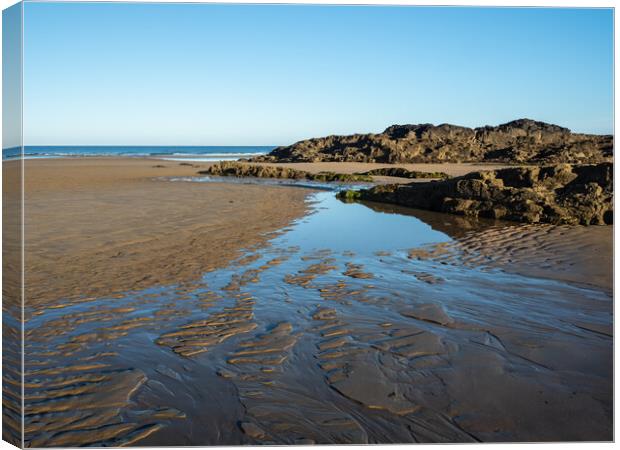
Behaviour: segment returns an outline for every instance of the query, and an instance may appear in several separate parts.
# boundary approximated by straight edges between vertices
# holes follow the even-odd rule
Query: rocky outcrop
[[[518,164],[597,163],[611,160],[613,151],[613,135],[593,135],[572,133],[568,128],[527,119],[520,119],[493,127],[487,126],[474,129],[447,124],[392,125],[380,134],[358,134],[346,136],[332,136],[304,140],[289,146],[276,148],[267,155],[254,158],[253,161],[274,162],[308,162],[331,161],[394,163],[483,162],[497,162]]]
[[[427,172],[410,170],[400,167],[382,167],[384,168],[379,168],[360,173],[360,175],[381,176],[397,177],[401,178],[418,179],[447,179],[451,176],[443,172]]]
[[[243,164],[243,163],[228,161],[223,161],[209,167],[205,170],[197,172],[202,175],[245,177],[268,178],[285,179],[304,180],[324,182],[372,182],[372,176],[363,174],[346,174],[330,172],[322,172],[314,173],[285,167]]]
[[[382,202],[473,217],[484,217],[534,223],[600,225],[613,223],[613,166],[610,162],[594,165],[573,165],[563,164],[554,166],[514,168],[491,171],[474,172],[461,177],[441,181],[400,185],[383,185],[360,191],[344,191],[338,195],[343,200],[366,200]]]

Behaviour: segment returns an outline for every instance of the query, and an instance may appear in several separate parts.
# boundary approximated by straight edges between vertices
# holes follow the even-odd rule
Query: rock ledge
[[[600,225],[613,224],[613,166],[610,162],[593,165],[574,165],[564,164],[542,167],[511,168],[492,171],[473,172],[464,176],[442,181],[396,185],[383,185],[360,191],[343,191],[338,197],[346,201],[358,199],[396,204],[411,207],[468,216],[483,217],[533,223]]]

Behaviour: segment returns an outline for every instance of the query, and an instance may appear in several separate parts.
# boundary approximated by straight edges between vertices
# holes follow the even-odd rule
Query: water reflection
[[[321,192],[311,196],[310,201],[318,203],[315,212],[304,218],[295,225],[292,230],[277,240],[275,245],[286,245],[299,246],[308,251],[320,249],[329,249],[334,252],[347,251],[354,251],[358,254],[371,254],[377,251],[402,250],[428,244],[450,241],[449,235],[432,227],[415,216],[391,213],[383,213],[361,204],[353,203],[344,203],[334,197],[333,192]]]
[[[448,214],[439,213],[430,211],[383,203],[364,201],[359,203],[376,212],[406,216],[411,216],[416,218],[428,225],[434,230],[444,233],[453,239],[457,239],[473,231],[481,231],[492,227],[516,225],[512,222],[508,222],[483,218],[473,218]]]

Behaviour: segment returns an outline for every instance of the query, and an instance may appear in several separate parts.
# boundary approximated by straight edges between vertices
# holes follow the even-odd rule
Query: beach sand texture
[[[612,438],[612,227],[576,227],[489,222],[377,204],[339,206],[330,201],[334,194],[290,187],[220,183],[171,182],[160,177],[191,177],[207,163],[190,166],[150,159],[100,158],[26,161],[26,441],[30,446],[123,445],[183,445],[596,440]],[[410,233],[438,232],[443,241],[412,247],[374,250],[383,237],[367,235],[371,221],[404,217],[419,224]],[[303,232],[337,211],[363,218],[349,225],[359,236],[355,249],[315,248]],[[357,172],[380,165],[339,164],[293,165],[303,170]],[[411,169],[461,174],[480,168],[469,165],[405,165]],[[339,242],[336,226],[318,232]],[[12,176],[6,162],[4,176]]]
[[[25,162],[25,193],[26,280],[28,307],[109,294],[161,284],[198,279],[203,272],[224,266],[243,249],[259,245],[267,240],[265,234],[282,228],[305,211],[304,192],[296,189],[221,184],[203,185],[195,183],[174,183],[155,179],[162,177],[195,175],[197,169],[177,163],[128,158],[111,159],[29,160]]]

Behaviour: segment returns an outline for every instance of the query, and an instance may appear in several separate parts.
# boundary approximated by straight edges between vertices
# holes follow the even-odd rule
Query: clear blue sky
[[[469,126],[492,125],[523,117],[555,123],[580,132],[611,133],[613,129],[613,16],[612,9],[559,9],[363,7],[292,5],[270,6],[185,4],[89,4],[32,2],[25,5],[24,56],[24,128],[26,145],[90,144],[109,145],[279,145],[315,136],[381,131],[392,123],[452,123]]]

